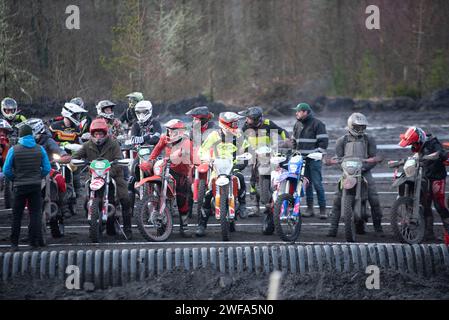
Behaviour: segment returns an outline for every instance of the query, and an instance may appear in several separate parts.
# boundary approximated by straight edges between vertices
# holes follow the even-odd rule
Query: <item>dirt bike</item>
[[[272,172],[273,197],[273,213],[270,218],[274,220],[274,227],[281,240],[289,242],[293,242],[297,240],[299,236],[302,222],[301,213],[301,199],[304,195],[304,190],[308,183],[307,179],[304,175],[306,162],[310,160],[322,160],[322,153],[313,153],[304,158],[300,153],[294,153],[288,162],[286,170],[281,164],[287,160],[286,156],[273,157],[271,160],[272,163],[279,165],[278,169]]]
[[[217,176],[212,179],[212,190],[215,206],[215,218],[220,221],[222,237],[223,241],[230,241],[231,224],[235,224],[236,212],[235,202],[238,197],[238,193],[241,187],[239,179],[232,172],[234,166],[233,159],[227,158],[216,158],[213,162],[214,172]],[[236,161],[248,161],[252,159],[252,154],[246,153],[236,157]]]
[[[192,210],[196,212],[198,217],[200,217],[202,208],[204,202],[204,198],[207,192],[213,168],[211,162],[205,160],[200,164],[194,166],[194,173],[193,177],[194,177],[192,188],[194,206],[196,209]]]
[[[411,244],[418,244],[423,241],[425,234],[425,225],[424,208],[422,202],[423,193],[430,187],[428,181],[423,175],[423,169],[421,161],[427,159],[431,160],[438,156],[436,153],[420,158],[419,154],[417,153],[407,159],[396,161],[389,161],[388,166],[395,169],[393,187],[398,189],[398,196],[393,204],[391,214],[391,225],[395,236],[399,241]],[[402,172],[398,174],[399,167],[403,168]]]
[[[106,226],[107,234],[112,235],[120,233],[127,239],[119,221],[120,215],[117,210],[120,204],[117,194],[117,189],[115,180],[109,176],[112,166],[116,165],[124,167],[129,165],[129,159],[119,160],[115,160],[111,162],[105,159],[100,158],[90,162],[82,160],[73,159],[71,163],[78,167],[87,166],[88,164],[91,177],[85,183],[87,195],[87,202],[85,206],[87,210],[87,219],[89,223],[89,235],[92,242],[97,243],[101,240],[103,232]]]
[[[343,174],[339,182],[339,187],[342,193],[341,204],[341,211],[344,218],[345,230],[345,237],[348,242],[356,242],[356,234],[363,234],[365,226],[369,218],[367,207],[368,195],[368,183],[362,174],[363,163],[373,163],[380,162],[382,159],[378,157],[364,159],[357,157],[346,157],[338,159],[334,158],[329,164],[340,164],[343,171]]]
[[[176,181],[170,173],[170,167],[171,163],[170,158],[156,160],[152,170],[153,175],[142,179],[136,183],[135,188],[143,193],[143,199],[139,203],[137,211],[137,222],[138,228],[143,237],[148,241],[155,242],[159,242],[166,241],[170,236],[173,230],[173,207],[176,195]]]

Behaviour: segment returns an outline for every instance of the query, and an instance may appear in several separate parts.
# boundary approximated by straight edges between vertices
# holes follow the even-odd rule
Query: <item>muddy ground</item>
[[[92,291],[82,289],[78,291],[67,290],[62,281],[57,281],[21,279],[9,284],[0,284],[0,299],[53,300],[220,300],[266,300],[269,280],[267,275],[241,275],[233,277],[205,271],[200,271],[188,273],[178,272],[168,273],[140,282],[129,284],[123,287]],[[408,274],[403,274],[391,271],[380,271],[380,290],[368,290],[365,283],[368,275],[358,272],[344,274],[316,273],[301,275],[283,275],[278,299],[284,300],[305,300],[326,299],[349,300],[359,299],[376,300],[396,300],[449,299],[449,271],[445,270],[430,279]]]

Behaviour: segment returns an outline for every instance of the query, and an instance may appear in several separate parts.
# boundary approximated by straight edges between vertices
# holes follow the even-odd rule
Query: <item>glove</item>
[[[89,140],[91,138],[91,134],[89,133],[84,133],[81,137],[82,140],[85,141]]]
[[[138,137],[134,137],[130,140],[132,140],[132,144],[143,144],[144,142],[144,137],[142,136],[136,136]]]
[[[152,171],[153,167],[153,164],[151,160],[149,161],[145,161],[140,164],[140,169],[143,171],[148,173]]]

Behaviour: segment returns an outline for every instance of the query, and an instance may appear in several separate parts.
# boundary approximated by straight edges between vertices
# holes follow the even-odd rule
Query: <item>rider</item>
[[[80,138],[81,132],[80,128],[81,120],[81,115],[88,112],[76,104],[68,102],[64,104],[61,114],[64,119],[52,123],[49,128],[53,136],[53,138],[62,148],[67,144],[81,144],[81,140]],[[75,170],[73,174],[73,183],[75,192],[71,201],[72,215],[76,214],[75,210],[73,210],[73,206],[76,201],[76,196],[80,194],[81,190],[80,175],[79,170]]]
[[[80,126],[81,136],[84,134],[89,133],[90,126],[92,122],[92,119],[87,112],[81,114],[80,119]],[[73,99],[69,102],[75,104],[82,108],[86,110],[84,102],[82,98],[80,97],[73,98]]]
[[[41,119],[31,118],[24,122],[24,123],[32,128],[33,135],[36,141],[39,145],[43,146],[48,155],[50,161],[54,161],[54,154],[59,156],[58,162],[67,164],[71,162],[71,157],[65,150],[61,149],[52,137],[50,132]],[[59,196],[59,201],[61,205],[61,211],[65,217],[74,211],[70,204],[70,198],[73,193],[73,186],[69,183],[67,183],[61,173],[52,168],[50,172],[50,177],[54,178],[58,186]]]
[[[192,179],[191,175],[193,163],[193,144],[187,132],[185,124],[181,120],[175,119],[165,124],[167,131],[165,135],[162,135],[158,143],[155,147],[150,156],[150,161],[156,160],[159,155],[165,150],[165,156],[171,159],[170,173],[176,181],[176,198],[178,210],[181,218],[180,231],[183,236],[190,236],[187,232],[187,220],[190,209],[194,203],[191,194],[191,187]],[[146,161],[141,166],[142,171],[150,171]]]
[[[160,122],[153,117],[153,109],[152,105],[150,101],[141,101],[136,105],[134,109],[137,117],[137,122],[133,124],[131,132],[131,143],[134,145],[150,145],[154,146],[159,142],[162,132],[162,128]],[[132,166],[131,175],[128,186],[130,192],[133,193],[135,192],[134,187],[134,183],[141,178],[136,176],[136,167],[139,159],[135,159]]]
[[[273,149],[271,138],[272,131],[275,131],[281,138],[284,141],[288,139],[289,135],[287,131],[279,126],[269,119],[264,119],[262,107],[254,106],[256,107],[251,107],[246,110],[238,113],[241,115],[246,117],[246,121],[242,129],[249,143],[254,150],[262,146],[267,146]],[[258,171],[258,166],[253,166],[252,169],[250,183],[250,193],[251,197],[256,197],[258,204],[260,201],[260,194],[257,193],[256,186],[259,178]],[[265,213],[266,214],[270,213],[269,203],[262,203],[266,206]],[[259,206],[256,206],[257,215],[260,211]]]
[[[19,113],[21,112],[18,110],[18,106],[17,102],[13,99],[7,97],[2,100],[1,105],[1,112],[5,120],[7,120],[12,128],[14,133],[13,135],[18,136],[18,130],[16,130],[15,126],[25,121],[26,121],[26,117],[25,117]]]
[[[196,124],[198,124],[200,128],[200,132],[202,141],[204,136],[203,136],[206,132],[208,130],[212,130],[216,129],[216,127],[213,122],[214,121],[211,121],[214,116],[215,115],[211,112],[210,112],[208,107],[206,106],[202,106],[193,109],[187,112],[186,115],[192,116],[193,120],[192,125],[191,138],[195,137],[195,134],[194,129],[196,129]]]
[[[90,129],[91,138],[88,142],[84,143],[82,147],[73,157],[77,159],[85,159],[90,162],[97,159],[102,158],[111,161],[122,159],[122,156],[119,143],[108,135],[109,129],[107,124],[104,119],[95,119],[92,123]],[[117,190],[116,191],[122,207],[122,212],[124,229],[123,230],[128,240],[132,239],[130,202],[125,181],[123,177],[123,170],[119,167],[113,166],[110,175],[115,181]]]
[[[9,123],[9,122],[3,119],[0,119],[0,171],[3,166],[7,154],[10,147],[9,136],[13,131],[13,129]],[[0,172],[0,179],[2,180],[3,178],[3,174],[4,173]]]
[[[128,125],[129,129],[137,120],[137,116],[136,115],[135,108],[138,103],[142,101],[144,101],[144,97],[142,93],[140,92],[134,92],[127,95],[128,101],[129,104],[127,109],[122,114],[119,119],[122,123]]]
[[[364,159],[372,158],[376,157],[377,147],[375,138],[366,134],[366,129],[368,125],[368,121],[364,115],[360,113],[353,113],[348,119],[348,133],[338,139],[336,143],[336,155],[338,158],[351,157],[358,157]],[[376,235],[383,237],[383,231],[381,223],[382,213],[377,190],[376,191],[375,181],[371,173],[371,169],[375,167],[376,163],[363,163],[362,174],[366,180],[368,187],[368,200],[370,204],[373,223]],[[337,237],[338,226],[341,214],[341,201],[342,193],[340,184],[338,184],[336,194],[334,198],[332,211],[331,226],[327,235],[329,237]],[[362,230],[360,225],[356,231],[361,234],[365,234],[364,225]]]
[[[425,220],[426,224],[426,238],[430,240],[435,238],[433,230],[433,216],[431,206],[433,201],[435,208],[440,215],[442,220],[446,235],[445,239],[448,240],[449,226],[449,211],[445,203],[445,191],[447,171],[444,163],[448,158],[448,153],[444,150],[442,145],[438,139],[430,134],[426,134],[420,127],[409,127],[405,133],[400,135],[401,142],[398,144],[402,147],[411,146],[412,152],[419,153],[420,157],[426,156],[438,152],[438,156],[436,160],[422,160],[423,174],[429,181],[429,186],[427,191],[423,192],[424,196],[423,198]]]
[[[120,120],[116,119],[115,116],[114,112],[114,108],[116,104],[108,100],[104,100],[99,102],[96,106],[97,112],[97,118],[103,118],[106,122],[108,124],[110,136],[114,138],[115,139],[120,135],[122,134],[121,124]]]
[[[238,122],[242,117],[235,113],[231,112],[224,112],[219,115],[219,125],[220,129],[212,132],[206,139],[202,145],[200,151],[201,158],[208,158],[210,154],[210,150],[213,149],[213,158],[219,157],[224,158],[232,158],[234,161],[233,175],[239,179],[240,187],[238,194],[239,207],[238,211],[240,216],[246,216],[246,187],[244,177],[241,172],[247,167],[247,160],[243,164],[237,163],[236,155],[239,153],[247,152],[250,145],[241,132],[238,126]],[[198,228],[195,234],[199,237],[205,236],[205,231],[209,217],[211,213],[211,200],[213,195],[210,187],[204,199],[202,214],[199,218]],[[233,222],[231,225],[231,231],[235,231],[235,226]]]

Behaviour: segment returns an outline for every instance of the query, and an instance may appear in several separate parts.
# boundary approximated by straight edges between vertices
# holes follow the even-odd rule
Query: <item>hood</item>
[[[36,146],[36,142],[33,136],[32,135],[28,135],[19,139],[19,144],[27,148],[34,148]]]

